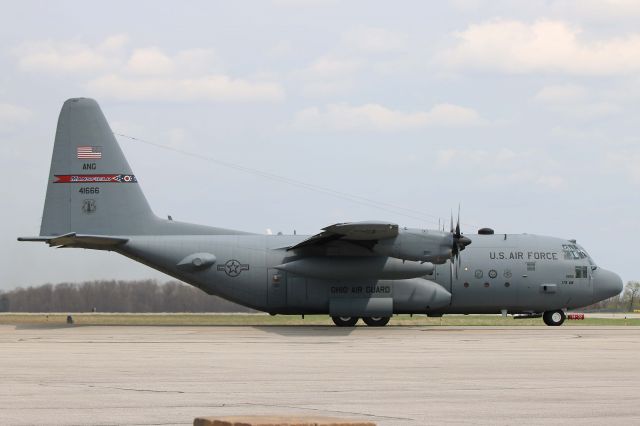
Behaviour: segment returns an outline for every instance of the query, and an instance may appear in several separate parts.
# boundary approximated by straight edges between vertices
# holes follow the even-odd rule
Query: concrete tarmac
[[[41,326],[0,326],[0,331],[0,424],[106,425],[111,424],[143,425],[190,424],[195,416],[255,414],[327,415],[363,418],[385,425],[473,424],[640,424],[640,327],[399,327],[347,329],[309,326],[287,327]]]

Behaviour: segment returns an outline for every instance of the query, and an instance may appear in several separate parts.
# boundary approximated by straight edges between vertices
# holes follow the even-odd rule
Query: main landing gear
[[[355,326],[358,321],[358,317],[345,317],[333,316],[332,319],[335,325],[339,327],[351,327]]]
[[[378,327],[386,326],[390,319],[390,317],[364,317],[363,320],[367,326]]]
[[[562,325],[566,318],[564,311],[560,310],[554,311],[546,311],[543,315],[543,319],[546,325],[551,326],[558,326]]]
[[[347,317],[333,316],[332,319],[335,325],[341,327],[351,327],[355,326],[358,321],[359,317]],[[363,320],[368,326],[375,327],[381,327],[386,325],[389,321],[391,317],[364,317]]]

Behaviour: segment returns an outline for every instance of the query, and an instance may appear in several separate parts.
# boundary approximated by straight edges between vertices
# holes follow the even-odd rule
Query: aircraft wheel
[[[387,325],[390,319],[390,317],[363,317],[363,321],[364,321],[366,325],[374,327],[381,327]]]
[[[341,327],[351,327],[355,326],[358,321],[359,317],[347,317],[333,316],[332,319],[335,325]]]
[[[566,317],[564,311],[560,310],[554,311],[546,311],[543,315],[543,319],[546,325],[551,326],[558,326],[562,325]]]

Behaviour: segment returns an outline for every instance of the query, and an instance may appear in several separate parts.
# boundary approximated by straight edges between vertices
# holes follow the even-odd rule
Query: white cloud
[[[520,157],[530,155],[527,153],[517,153],[509,149],[502,149],[492,153],[482,149],[459,149],[451,148],[438,151],[436,158],[436,165],[440,167],[445,168],[455,163],[456,164],[478,165],[500,163],[510,164]]]
[[[412,129],[434,126],[473,126],[480,125],[485,123],[476,111],[472,109],[450,104],[438,104],[427,111],[405,112],[390,109],[376,103],[370,103],[359,106],[353,106],[346,104],[329,104],[323,109],[316,107],[310,107],[296,113],[293,124],[294,128],[303,129],[349,130],[379,130],[386,131]]]
[[[102,42],[93,46],[75,41],[67,42],[40,41],[25,43],[14,51],[21,68],[32,72],[83,73],[93,76],[83,84],[93,96],[129,100],[189,101],[194,100],[217,101],[277,101],[285,96],[280,85],[260,79],[254,80],[233,77],[222,73],[213,51],[209,49],[193,48],[179,51],[174,54],[169,54],[157,47],[127,48],[130,39],[124,35],[116,35],[107,38]]]
[[[7,103],[0,103],[0,130],[5,130],[9,128],[27,123],[30,119],[32,115],[31,110],[19,106]]]
[[[291,74],[293,79],[301,83],[301,92],[306,95],[313,97],[324,97],[339,94],[343,94],[351,88],[353,84],[353,80],[357,71],[364,65],[360,60],[340,57],[332,54],[328,54],[320,57],[305,68],[295,71]]]
[[[301,88],[301,94],[314,98],[329,98],[338,95],[338,96],[343,95],[351,89],[354,83],[352,79],[342,79],[338,80],[328,80],[308,81],[303,84]]]
[[[117,35],[108,36],[98,47],[98,49],[104,52],[118,52],[122,49],[127,45],[129,41],[129,37],[125,34],[115,34]]]
[[[389,74],[389,69],[397,72],[400,66],[397,55],[387,54],[407,51],[408,39],[406,34],[392,31],[382,28],[360,26],[343,33],[340,41],[331,51],[317,58],[307,66],[291,73],[292,78],[301,83],[301,93],[311,97],[326,97],[338,94],[343,95],[351,89],[357,82],[358,77],[366,70],[367,74],[374,73],[378,74],[383,73]],[[389,56],[394,59],[389,61]]]
[[[327,6],[335,4],[338,0],[273,0],[273,4],[280,6],[306,7]]]
[[[89,81],[87,87],[91,94],[96,96],[127,100],[192,101],[196,100],[215,101],[277,101],[284,98],[284,93],[281,87],[275,83],[265,82],[254,82],[242,79],[236,79],[223,75],[212,75],[193,78],[128,78],[115,74],[111,74]]]
[[[555,172],[553,163],[539,153],[529,151],[519,152],[504,148],[492,151],[480,148],[476,149],[461,149],[451,148],[439,150],[436,155],[435,166],[442,170],[447,170],[454,166],[463,173],[468,173],[476,184],[494,187],[501,187],[526,184],[533,185],[549,190],[562,190],[568,187],[566,179]]]
[[[585,100],[587,97],[587,89],[581,86],[573,84],[566,84],[562,85],[554,85],[543,87],[534,97],[535,101],[547,103],[571,103]]]
[[[331,55],[326,55],[319,58],[300,72],[304,77],[311,78],[343,77],[352,74],[360,68],[361,64],[358,60],[341,58]]]
[[[640,3],[636,0],[556,0],[549,4],[551,10],[566,16],[580,16],[599,21],[612,20],[618,21],[622,19],[637,18],[640,14]]]
[[[567,188],[567,183],[566,179],[560,176],[556,175],[548,175],[544,174],[546,175],[541,175],[535,176],[534,181],[537,184],[550,189],[557,190],[563,189]]]
[[[606,155],[606,161],[608,169],[613,173],[618,173],[622,172],[632,183],[640,185],[640,167],[637,166],[640,164],[640,151],[629,150],[625,151],[611,152]]]
[[[552,111],[576,118],[585,119],[591,119],[619,113],[623,110],[619,105],[602,98],[602,96],[591,92],[582,86],[572,84],[556,85],[543,87],[539,92],[534,95],[533,100],[542,104]]]
[[[199,75],[210,73],[214,71],[219,71],[219,66],[216,62],[214,52],[210,49],[204,49],[196,48],[179,51],[176,55],[170,56],[157,47],[135,49],[128,60],[125,69],[129,73],[142,76],[159,76],[175,74],[186,75]]]
[[[358,27],[344,34],[343,38],[347,46],[368,53],[384,53],[388,52],[401,51],[406,49],[408,45],[408,38],[407,34],[388,30],[383,28],[365,27]]]
[[[512,15],[523,16],[534,16],[557,17],[574,21],[605,22],[613,22],[618,24],[623,21],[636,19],[640,14],[640,3],[636,0],[554,0],[519,2],[511,0],[447,0],[459,12],[470,14],[473,13],[478,14],[482,13],[489,16],[508,16]]]
[[[635,33],[620,37],[596,40],[583,38],[581,29],[570,25],[562,21],[542,20],[530,23],[513,20],[494,20],[485,23],[472,25],[465,30],[455,34],[456,42],[453,47],[442,52],[437,59],[454,68],[466,68],[513,73],[550,72],[584,75],[601,75],[630,74],[640,71],[640,33]]]
[[[146,75],[162,75],[171,74],[174,70],[174,63],[171,58],[165,54],[160,49],[153,47],[154,48],[135,49],[127,62],[126,69],[133,74]]]
[[[56,41],[48,40],[25,42],[12,51],[18,60],[19,67],[25,71],[40,72],[72,73],[102,70],[113,64],[121,50],[128,41],[128,37],[124,35],[115,35],[107,38],[101,43],[94,46],[77,41]]]

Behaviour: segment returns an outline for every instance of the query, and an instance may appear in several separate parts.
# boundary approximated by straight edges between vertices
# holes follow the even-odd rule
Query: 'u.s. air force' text
[[[527,252],[517,251],[506,252],[500,251],[490,251],[489,254],[489,258],[493,260],[547,260],[554,261],[559,260],[558,252],[532,251]]]

